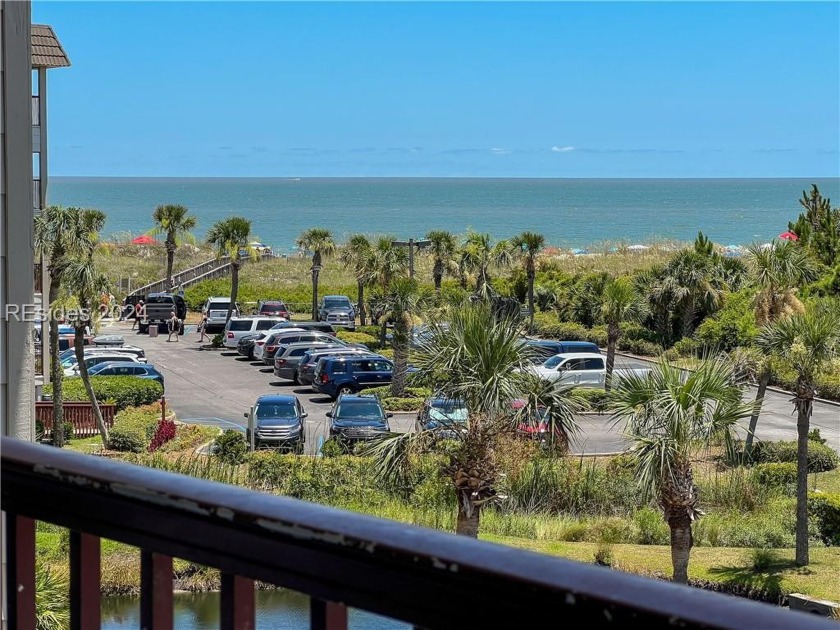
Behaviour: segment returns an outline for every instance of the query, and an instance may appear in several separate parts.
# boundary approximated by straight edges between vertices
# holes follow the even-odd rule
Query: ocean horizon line
[[[765,180],[778,181],[840,180],[840,175],[820,176],[798,176],[700,177],[688,177],[684,176],[674,177],[553,177],[527,176],[463,176],[459,175],[445,176],[286,176],[149,176],[75,175],[50,175],[50,180],[99,181],[139,180],[148,181],[222,181],[273,181],[380,180],[436,180],[529,181],[699,181],[761,181]]]

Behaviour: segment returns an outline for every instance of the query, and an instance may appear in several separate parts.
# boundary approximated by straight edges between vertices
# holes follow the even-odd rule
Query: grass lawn
[[[810,551],[811,562],[807,567],[799,568],[794,563],[794,549],[776,549],[776,559],[766,572],[757,572],[752,569],[749,549],[697,547],[692,550],[689,566],[689,578],[717,582],[731,582],[767,589],[779,589],[785,593],[803,593],[817,598],[840,602],[840,548],[812,547]],[[612,550],[615,567],[632,573],[671,575],[672,570],[669,546],[659,546],[616,544]],[[482,539],[506,545],[591,563],[598,547],[597,543],[587,543],[539,541],[512,537],[482,536]]]

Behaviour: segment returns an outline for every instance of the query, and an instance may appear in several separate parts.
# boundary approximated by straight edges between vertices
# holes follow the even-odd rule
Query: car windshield
[[[295,418],[297,414],[296,408],[293,402],[286,402],[284,403],[265,403],[257,405],[255,412],[255,417],[259,419],[276,418]]]
[[[229,302],[211,302],[207,310],[228,310]]]
[[[157,296],[149,295],[146,303],[169,304],[174,304],[174,299],[170,296]]]
[[[77,365],[77,357],[73,356],[69,356],[61,360],[61,364],[62,368],[68,368]]]
[[[468,413],[466,408],[461,401],[443,400],[433,402],[429,410],[429,417],[432,419],[453,422],[463,422],[467,421]]]
[[[379,419],[383,418],[383,412],[379,403],[375,401],[353,401],[355,402],[340,403],[334,416],[342,419],[369,418],[375,418]]]
[[[232,320],[231,319],[229,331],[249,331],[252,326],[252,320],[240,320],[236,321]]]
[[[349,299],[343,298],[329,298],[324,300],[324,307],[349,307],[350,305]]]
[[[543,363],[543,367],[548,368],[556,368],[564,359],[559,356],[553,356],[547,360]]]

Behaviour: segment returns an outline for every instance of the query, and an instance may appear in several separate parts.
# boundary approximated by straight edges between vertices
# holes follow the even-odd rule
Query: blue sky
[[[840,4],[833,2],[666,3],[662,2],[511,3],[51,2],[33,1],[33,21],[52,24],[74,66],[50,71],[50,171],[56,175],[117,176],[434,176],[587,177],[735,177],[838,176],[840,140]]]

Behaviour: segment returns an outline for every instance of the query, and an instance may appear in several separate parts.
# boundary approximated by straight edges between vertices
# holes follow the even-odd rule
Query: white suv
[[[229,306],[231,301],[229,297],[209,297],[205,303],[203,310],[207,315],[207,324],[205,329],[207,333],[224,330]],[[240,314],[238,304],[235,304],[232,313],[232,317],[238,317]]]
[[[285,318],[279,317],[254,316],[248,317],[232,317],[225,326],[224,333],[224,346],[228,348],[237,348],[240,338],[247,334],[262,332],[270,329],[276,324],[282,321],[286,321]]]

